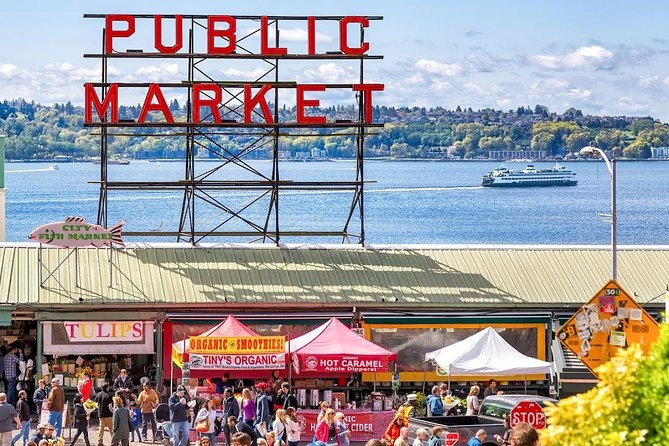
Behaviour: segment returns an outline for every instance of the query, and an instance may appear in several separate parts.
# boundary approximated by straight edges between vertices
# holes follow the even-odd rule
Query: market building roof
[[[295,307],[310,308],[348,306],[366,307],[515,308],[566,308],[579,306],[593,296],[610,278],[610,250],[601,246],[468,246],[390,245],[361,247],[354,245],[318,246],[214,245],[198,246],[167,244],[130,246],[120,250],[96,249],[42,249],[30,244],[0,244],[0,305],[26,305],[36,308],[51,309],[93,306],[151,308],[204,308],[226,304],[226,308]],[[641,303],[661,308],[669,276],[669,246],[644,246],[640,247],[619,247],[618,276],[620,285]]]

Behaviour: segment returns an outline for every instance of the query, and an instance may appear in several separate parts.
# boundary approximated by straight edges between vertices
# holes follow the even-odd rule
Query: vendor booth
[[[196,336],[188,336],[172,344],[171,359],[181,372],[181,377],[203,378],[219,376],[224,372],[236,371],[245,372],[250,378],[257,378],[269,376],[267,371],[285,369],[285,336],[260,336],[230,315],[224,321],[207,331]],[[246,376],[242,372],[236,376]]]
[[[327,374],[331,375],[364,372],[388,371],[389,361],[396,360],[396,354],[372,343],[361,336],[353,332],[336,318],[331,318],[327,322],[308,333],[289,341],[286,345],[286,351],[291,357],[292,370],[299,376],[306,376],[313,374],[320,376]]]
[[[435,351],[430,352],[425,355],[425,361],[431,361],[445,371],[449,378],[449,386],[451,375],[474,375],[499,376],[541,374],[550,374],[552,367],[551,363],[527,356],[519,352],[510,345],[492,327],[488,327],[478,333],[463,340]]]
[[[332,318],[325,323],[313,330],[286,343],[286,352],[290,355],[292,372],[296,375],[295,385],[299,401],[304,402],[303,406],[316,407],[319,401],[329,401],[332,407],[343,412],[352,433],[351,441],[365,441],[371,438],[380,438],[395,413],[391,406],[388,410],[371,411],[373,407],[358,410],[356,402],[347,401],[345,392],[338,392],[336,388],[320,392],[309,385],[310,380],[301,378],[327,376],[331,377],[351,375],[351,373],[388,371],[390,362],[396,360],[396,354],[376,345],[355,333],[336,318]],[[313,436],[319,409],[300,409],[298,413],[303,430],[301,439],[308,442]],[[309,391],[309,402],[305,401]],[[376,409],[385,409],[382,405]]]

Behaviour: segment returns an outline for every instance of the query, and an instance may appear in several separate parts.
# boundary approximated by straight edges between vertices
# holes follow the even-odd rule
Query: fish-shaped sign
[[[105,228],[100,225],[90,224],[86,222],[84,218],[78,217],[68,217],[62,222],[54,222],[39,227],[33,230],[29,235],[29,239],[36,242],[50,246],[71,248],[74,247],[100,247],[116,245],[124,246],[121,234],[125,221],[121,221],[110,228]]]

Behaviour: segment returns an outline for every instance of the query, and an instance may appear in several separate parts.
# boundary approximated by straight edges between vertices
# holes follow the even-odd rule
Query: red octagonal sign
[[[530,424],[536,429],[543,429],[546,425],[546,418],[541,406],[537,403],[532,401],[521,401],[513,407],[510,413],[510,426],[513,427],[520,422],[525,422]]]

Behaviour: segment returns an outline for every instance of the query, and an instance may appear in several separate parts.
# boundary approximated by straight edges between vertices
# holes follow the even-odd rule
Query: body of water
[[[365,161],[365,179],[371,182],[365,195],[366,243],[469,244],[608,244],[610,240],[610,224],[597,215],[610,212],[610,181],[604,161],[573,162],[566,165],[577,173],[579,184],[573,187],[527,188],[484,188],[480,186],[482,175],[502,164],[495,162]],[[100,166],[84,163],[59,164],[59,170],[48,170],[46,164],[6,163],[7,210],[6,241],[27,241],[28,234],[38,226],[73,215],[95,222],[97,213],[99,186],[93,183],[99,179]],[[669,162],[618,162],[618,243],[622,245],[669,245]],[[177,230],[183,195],[177,192],[109,191],[109,226],[123,218],[128,231]],[[283,230],[342,230],[351,199],[351,193],[335,191],[291,191],[280,194],[281,206],[280,224]],[[285,162],[281,164],[281,180],[354,180],[354,160],[316,163]],[[183,162],[133,162],[128,165],[109,165],[109,181],[167,181],[183,177]],[[246,207],[244,214],[256,222],[262,222],[266,213],[268,198],[254,201],[258,194],[250,191],[226,191],[213,194],[228,206],[237,210]],[[197,200],[197,230],[211,230],[226,218],[219,209]],[[251,179],[244,171],[226,168],[211,176],[216,179]],[[336,238],[318,239],[283,238],[282,242],[340,242]],[[269,175],[271,162],[250,162],[251,167]],[[226,230],[248,230],[244,223],[232,223]],[[198,171],[214,168],[215,163],[198,163]],[[175,241],[165,237],[130,241]],[[521,170],[525,164],[513,163],[506,166]],[[553,163],[535,163],[538,168],[550,167]],[[248,239],[229,239],[244,243]]]

